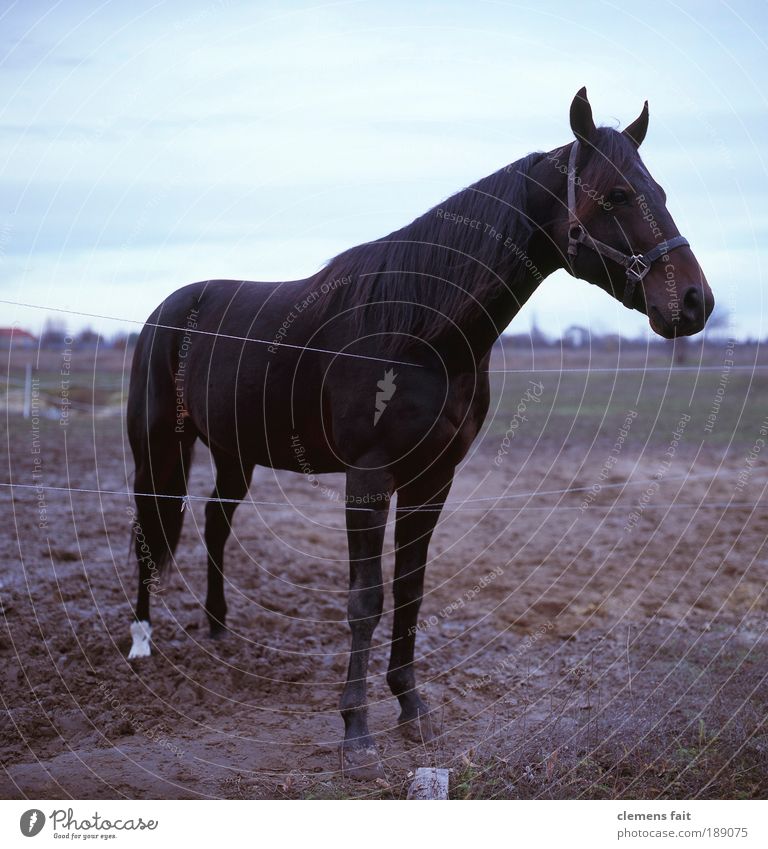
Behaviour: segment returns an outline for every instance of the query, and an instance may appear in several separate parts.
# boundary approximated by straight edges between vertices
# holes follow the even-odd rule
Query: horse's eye
[[[628,200],[628,197],[626,191],[619,189],[613,189],[609,194],[609,201],[613,204],[617,205],[626,204]]]

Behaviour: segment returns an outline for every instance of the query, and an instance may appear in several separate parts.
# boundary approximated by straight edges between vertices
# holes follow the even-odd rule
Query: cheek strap
[[[625,268],[625,283],[622,301],[625,307],[633,310],[637,284],[641,283],[649,271],[654,261],[669,254],[671,250],[690,245],[684,236],[677,236],[658,244],[645,253],[637,253],[627,254],[590,236],[576,216],[576,165],[580,143],[577,139],[573,144],[569,158],[567,186],[567,196],[569,223],[568,238],[568,259],[571,273],[577,277],[574,267],[579,245],[587,246],[603,257],[611,260]]]

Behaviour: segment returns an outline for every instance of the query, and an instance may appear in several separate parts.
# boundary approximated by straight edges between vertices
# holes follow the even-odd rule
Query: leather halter
[[[681,235],[660,243],[644,254],[638,253],[626,254],[590,236],[578,219],[576,213],[576,165],[580,144],[578,140],[573,143],[569,158],[567,184],[567,197],[569,222],[568,237],[568,254],[571,273],[576,276],[574,265],[580,243],[590,248],[600,255],[617,263],[625,268],[626,278],[623,299],[624,306],[633,310],[635,290],[650,270],[653,262],[676,248],[689,246],[687,239]]]

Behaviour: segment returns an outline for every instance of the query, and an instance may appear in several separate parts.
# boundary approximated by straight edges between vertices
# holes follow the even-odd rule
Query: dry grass
[[[764,799],[768,794],[768,717],[764,711],[768,693],[765,648],[757,651],[737,639],[714,634],[699,642],[691,653],[672,641],[651,657],[635,659],[641,670],[620,692],[609,693],[593,673],[577,670],[578,681],[548,715],[507,751],[492,740],[469,754],[452,779],[452,797],[459,799],[492,798],[535,799]],[[683,663],[679,661],[670,676],[670,660],[688,654]]]

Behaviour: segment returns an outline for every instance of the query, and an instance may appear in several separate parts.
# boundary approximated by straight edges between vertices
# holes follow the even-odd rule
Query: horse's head
[[[580,90],[571,104],[570,123],[577,140],[569,147],[549,155],[552,162],[567,178],[567,204],[559,215],[553,233],[559,248],[567,259],[566,266],[573,275],[600,286],[629,307],[647,314],[653,331],[666,338],[691,335],[703,329],[714,307],[714,298],[701,268],[687,242],[680,234],[666,206],[666,194],[642,163],[638,150],[648,128],[648,107],[646,103],[639,117],[622,132],[595,126],[585,88]]]

